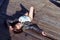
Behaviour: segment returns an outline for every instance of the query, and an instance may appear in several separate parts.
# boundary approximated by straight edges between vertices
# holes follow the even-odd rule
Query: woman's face
[[[15,28],[19,30],[20,29],[22,28],[23,24],[19,23],[18,22],[15,26]]]
[[[18,23],[17,23],[14,28],[13,31],[18,33],[22,32],[22,29],[21,29],[23,25],[24,24]]]

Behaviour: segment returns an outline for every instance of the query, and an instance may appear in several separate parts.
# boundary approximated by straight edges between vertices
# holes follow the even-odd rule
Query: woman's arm
[[[6,23],[9,29],[9,30],[13,30],[13,29],[10,23],[12,23],[12,21],[10,20],[6,20]]]
[[[33,15],[34,7],[30,7],[29,16],[32,22],[33,18]]]

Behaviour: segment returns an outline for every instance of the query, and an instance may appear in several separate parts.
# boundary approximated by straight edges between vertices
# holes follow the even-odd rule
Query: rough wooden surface
[[[16,11],[20,11],[21,10],[20,5],[21,4],[26,8],[29,10],[30,7],[33,6],[34,6],[34,7],[36,11],[34,20],[35,19],[37,23],[38,24],[40,24],[38,25],[48,33],[52,35],[54,35],[52,36],[58,39],[60,39],[60,30],[59,32],[60,28],[60,18],[59,20],[60,16],[60,8],[58,7],[54,4],[48,0],[10,0],[10,2],[8,6],[7,13],[8,15],[10,13],[11,16],[13,13],[13,16]]]
[[[18,18],[22,14],[22,11],[21,11],[22,9],[20,4],[22,4],[25,8],[28,9],[28,11],[31,6],[34,6],[35,9],[35,16],[34,19],[36,23],[39,25],[39,27],[46,31],[48,34],[52,35],[52,37],[56,38],[57,40],[60,40],[60,7],[57,6],[48,0],[9,0],[8,6],[7,6],[6,15],[8,15],[8,16],[12,16],[12,18],[15,18],[15,17]],[[21,33],[21,34],[13,34],[12,32],[11,35],[12,35],[12,40],[40,40],[29,35],[29,36],[26,37],[24,36],[24,33]],[[3,14],[5,11],[3,11]],[[46,39],[46,40],[48,40]],[[3,8],[4,9],[4,8]],[[43,37],[44,38],[44,37]],[[45,40],[45,39],[44,39]]]

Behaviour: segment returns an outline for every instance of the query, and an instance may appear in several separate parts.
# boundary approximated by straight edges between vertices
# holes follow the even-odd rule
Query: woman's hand
[[[9,26],[9,30],[13,31],[13,30],[12,26]]]

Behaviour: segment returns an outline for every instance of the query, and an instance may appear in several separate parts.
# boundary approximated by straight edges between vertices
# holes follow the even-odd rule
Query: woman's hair
[[[14,28],[17,23],[21,23],[18,21],[16,21],[14,22],[10,25]]]

